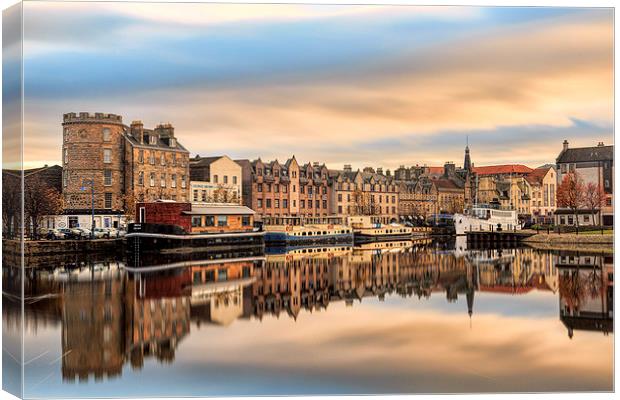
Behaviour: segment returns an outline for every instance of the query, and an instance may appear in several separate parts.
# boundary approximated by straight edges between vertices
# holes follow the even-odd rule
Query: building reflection
[[[613,255],[605,255],[570,253],[566,253],[558,255],[556,266],[560,272],[559,277],[559,299],[560,319],[567,329],[568,335],[572,339],[575,330],[600,331],[607,335],[613,331]]]
[[[371,299],[384,301],[389,295],[420,299],[440,295],[450,302],[463,301],[463,313],[474,314],[474,297],[483,295],[521,296],[536,290],[559,296],[559,320],[565,325],[571,338],[578,330],[613,332],[613,257],[599,254],[541,252],[533,249],[456,250],[428,243],[393,242],[367,245],[363,247],[321,247],[296,249],[275,254],[238,254],[225,258],[166,260],[167,264],[133,269],[118,261],[88,262],[67,262],[54,269],[29,269],[25,275],[25,322],[26,328],[36,332],[40,325],[56,324],[61,326],[62,358],[62,376],[66,381],[110,378],[121,374],[124,364],[140,370],[148,357],[163,363],[173,362],[178,344],[190,334],[190,321],[196,330],[211,326],[227,327],[239,320],[259,322],[270,316],[298,319],[301,313],[313,313],[339,303],[349,307]],[[15,269],[3,268],[4,300],[10,300],[11,293],[19,293],[19,285],[11,284]],[[4,301],[3,320],[10,323],[19,312],[19,303]]]

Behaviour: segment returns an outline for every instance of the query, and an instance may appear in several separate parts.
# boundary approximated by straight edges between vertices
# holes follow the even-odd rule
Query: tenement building
[[[399,185],[393,177],[384,173],[379,167],[376,172],[373,168],[366,168],[362,171],[353,171],[350,165],[345,165],[343,170],[330,170],[331,202],[334,213],[339,216],[360,215],[366,215],[375,216],[378,222],[385,223],[395,222],[399,220]]]
[[[551,165],[547,165],[535,169],[529,174],[525,176],[531,188],[531,195],[530,208],[533,221],[539,223],[552,223],[554,213],[556,209],[556,195],[557,175],[555,167]]]
[[[474,171],[477,176],[477,202],[484,204],[494,204],[507,209],[516,209],[521,219],[528,218],[531,214],[531,202],[532,190],[529,182],[526,178],[533,170],[526,166],[518,164],[511,164],[509,165],[497,165],[478,167],[473,167]]]
[[[563,144],[563,149],[556,159],[558,180],[558,185],[561,183],[565,175],[569,173],[576,173],[583,181],[586,186],[590,183],[592,183],[603,190],[605,197],[601,211],[602,217],[602,221],[604,225],[613,225],[613,179],[614,181],[613,145],[606,146],[603,142],[599,142],[597,146],[577,148],[569,148],[569,143],[565,140]]]
[[[316,162],[312,164],[308,163],[300,165],[294,156],[282,164],[276,160],[269,162],[263,162],[260,158],[256,160],[235,160],[242,168],[242,192],[243,204],[257,212],[257,217],[303,216],[308,217],[327,216],[332,214],[329,201],[331,193],[329,183],[328,168]]]
[[[68,225],[90,228],[90,216],[93,209],[95,213],[95,226],[118,226],[124,222],[122,216],[127,212],[132,212],[135,201],[151,201],[159,199],[186,201],[188,197],[189,183],[189,152],[176,140],[173,127],[169,124],[158,125],[155,129],[145,129],[140,121],[134,121],[130,127],[123,124],[121,116],[112,114],[80,112],[63,114],[63,127],[62,164],[63,168],[62,191],[65,204],[65,213],[68,217]]]

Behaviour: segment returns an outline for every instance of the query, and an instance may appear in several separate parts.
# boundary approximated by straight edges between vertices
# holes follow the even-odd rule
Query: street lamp
[[[83,180],[81,189],[80,190],[84,191],[88,188],[84,185],[90,185],[91,193],[91,233],[90,235],[92,240],[94,237],[95,218],[94,205],[94,174],[91,179],[87,179]]]

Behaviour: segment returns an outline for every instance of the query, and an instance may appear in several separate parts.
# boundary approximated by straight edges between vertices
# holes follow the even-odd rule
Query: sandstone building
[[[135,201],[151,201],[159,199],[186,201],[189,193],[189,152],[175,139],[173,127],[169,124],[158,125],[155,129],[145,129],[140,121],[134,121],[130,127],[123,124],[121,116],[112,114],[80,112],[63,114],[63,131],[62,164],[63,168],[62,189],[65,205],[65,212],[69,217],[68,225],[90,228],[91,200],[95,210],[95,226],[117,226],[123,223],[123,214],[133,211]]]
[[[224,156],[208,157],[204,157],[196,156],[190,160],[190,201],[197,203],[230,203],[241,204],[242,198],[242,169],[240,165],[225,155]]]

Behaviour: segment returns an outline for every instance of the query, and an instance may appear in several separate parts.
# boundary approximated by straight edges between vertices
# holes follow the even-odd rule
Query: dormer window
[[[170,147],[176,147],[176,142],[175,138],[170,138]]]
[[[151,135],[149,138],[151,146],[152,145],[156,145],[157,143],[157,139],[155,135]]]

